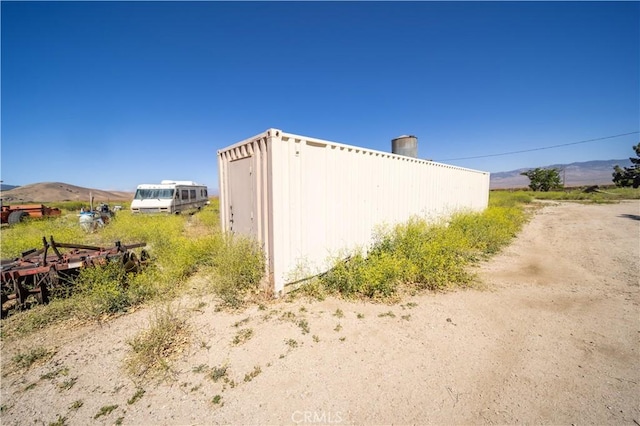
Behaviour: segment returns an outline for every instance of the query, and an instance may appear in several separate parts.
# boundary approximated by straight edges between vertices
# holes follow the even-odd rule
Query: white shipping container
[[[288,282],[295,278],[301,267],[312,274],[327,270],[335,256],[347,253],[358,247],[367,248],[372,241],[373,234],[378,227],[405,222],[414,215],[431,220],[446,217],[458,211],[480,211],[488,207],[489,173],[286,133],[276,129],[270,129],[263,133],[218,151],[221,225],[223,230],[253,237],[263,246],[266,256],[268,277],[276,294],[281,294]]]

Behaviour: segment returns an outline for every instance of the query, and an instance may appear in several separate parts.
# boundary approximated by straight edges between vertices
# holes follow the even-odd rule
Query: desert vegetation
[[[555,168],[535,168],[522,173],[520,174],[526,176],[530,179],[529,188],[534,191],[538,191],[547,192],[553,190],[559,190],[563,188],[562,181],[560,175],[560,170]]]
[[[109,247],[117,240],[125,244],[145,242],[152,259],[150,265],[139,274],[126,273],[118,264],[109,264],[103,267],[82,269],[73,285],[53,294],[51,303],[12,315],[2,323],[2,337],[28,333],[65,320],[104,320],[149,302],[174,300],[186,291],[215,294],[223,307],[239,308],[250,299],[261,295],[260,283],[265,269],[263,252],[249,239],[225,235],[220,231],[217,199],[212,204],[195,215],[169,216],[144,215],[136,216],[125,210],[118,213],[112,223],[95,233],[87,234],[79,227],[74,206],[59,218],[21,223],[15,226],[2,228],[1,258],[18,257],[22,251],[41,247],[43,236],[53,236],[57,242],[69,242]],[[498,191],[491,193],[489,208],[481,213],[460,213],[445,221],[430,223],[418,218],[414,218],[389,230],[378,232],[371,250],[354,252],[336,259],[333,268],[307,282],[297,294],[323,298],[330,294],[340,297],[374,299],[392,302],[404,294],[427,290],[440,290],[473,284],[473,276],[468,266],[497,252],[515,236],[527,219],[527,206],[535,199],[574,200],[593,202],[612,202],[625,198],[640,198],[640,190],[621,188],[589,193],[581,191],[566,192]],[[302,332],[308,332],[308,324],[298,323]],[[194,275],[198,277],[196,286],[187,283]],[[238,336],[239,343],[251,337],[243,334]]]
[[[367,253],[361,250],[344,257],[337,258],[332,269],[314,278],[301,287],[302,293],[321,298],[330,294],[348,297],[394,300],[406,292],[413,293],[422,290],[440,290],[473,284],[473,276],[469,266],[496,253],[511,241],[529,217],[524,207],[536,200],[558,200],[594,203],[610,203],[625,199],[640,199],[640,190],[627,188],[596,189],[589,191],[579,189],[560,191],[493,191],[490,195],[489,207],[482,213],[460,213],[437,223],[430,223],[420,218],[414,218],[389,230],[376,234],[373,246]]]
[[[120,264],[112,263],[96,268],[83,268],[74,283],[63,292],[54,292],[51,302],[11,316],[3,322],[3,336],[27,333],[67,319],[90,320],[101,320],[127,311],[145,302],[170,300],[185,291],[185,282],[196,273],[201,273],[204,278],[197,290],[219,294],[221,303],[236,307],[242,304],[248,291],[257,289],[264,270],[264,257],[255,243],[246,238],[223,235],[219,228],[217,207],[215,203],[193,216],[135,216],[127,211],[119,212],[111,224],[92,234],[87,234],[79,227],[76,214],[69,212],[56,220],[29,221],[2,229],[1,258],[13,258],[30,249],[42,247],[42,236],[53,236],[57,242],[74,243],[110,247],[117,241],[127,244],[145,242],[152,259],[149,266],[137,274],[126,273]]]
[[[460,213],[439,222],[431,223],[421,218],[414,218],[389,230],[379,232],[369,252],[357,251],[346,258],[336,259],[333,268],[310,281],[302,287],[302,292],[320,298],[330,294],[354,297],[392,300],[403,293],[424,290],[436,290],[469,285],[474,278],[467,266],[496,252],[513,238],[524,223],[527,217],[522,206],[531,201],[531,196],[524,194],[503,193],[491,198],[490,207],[481,213]]]
[[[636,189],[640,187],[640,143],[633,146],[635,157],[630,157],[629,159],[632,164],[630,167],[621,167],[617,164],[614,168],[613,177],[613,182],[619,187],[632,187]]]
[[[587,203],[613,203],[625,200],[640,199],[640,189],[624,187],[596,187],[576,188],[560,190],[544,191],[514,190],[505,190],[493,191],[490,198],[495,201],[500,200],[501,203],[506,203],[523,202],[528,203],[534,200],[577,201]]]

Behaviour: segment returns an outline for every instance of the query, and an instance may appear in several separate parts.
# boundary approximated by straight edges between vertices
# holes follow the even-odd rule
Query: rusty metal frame
[[[0,282],[2,309],[2,317],[6,316],[10,308],[24,309],[30,296],[35,296],[36,301],[41,304],[48,303],[50,290],[60,284],[61,275],[71,275],[77,273],[83,268],[104,265],[111,261],[121,261],[127,273],[136,272],[150,260],[148,255],[143,249],[140,258],[132,250],[138,248],[146,247],[146,242],[124,245],[118,240],[113,247],[108,248],[78,244],[59,243],[51,236],[48,242],[43,236],[43,247],[39,249],[32,249],[22,253],[20,258],[0,260]],[[53,253],[49,254],[51,248]]]

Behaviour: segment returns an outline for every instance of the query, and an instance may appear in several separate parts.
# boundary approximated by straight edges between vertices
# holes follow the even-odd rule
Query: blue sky
[[[419,137],[419,157],[438,161],[532,149],[640,131],[640,2],[6,2],[1,2],[1,178],[5,184],[21,185],[39,182],[61,182],[106,190],[133,190],[138,184],[170,179],[195,180],[217,189],[217,150],[273,127],[289,132],[389,152],[392,138],[406,133]],[[510,155],[443,162],[493,172],[571,162],[627,158],[640,138],[637,134],[565,147]]]

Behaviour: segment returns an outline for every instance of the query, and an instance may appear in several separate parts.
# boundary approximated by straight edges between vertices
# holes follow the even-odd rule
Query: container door
[[[249,157],[234,161],[229,164],[229,209],[228,216],[229,220],[228,229],[232,232],[248,236],[254,236],[255,230],[254,222],[255,214],[255,209],[254,182],[252,174],[252,157]]]

